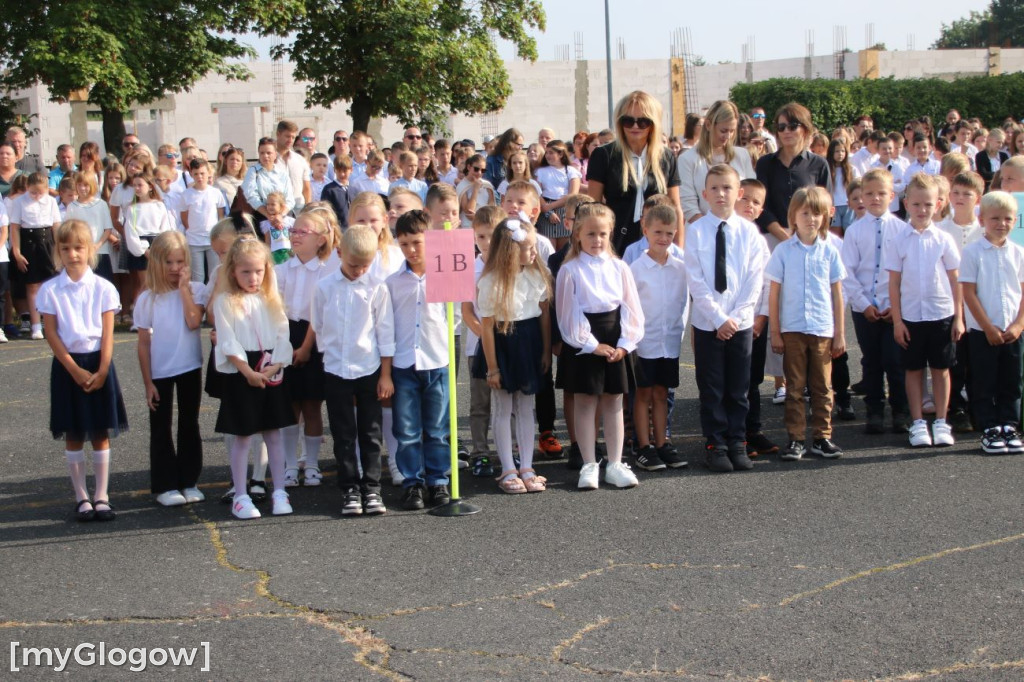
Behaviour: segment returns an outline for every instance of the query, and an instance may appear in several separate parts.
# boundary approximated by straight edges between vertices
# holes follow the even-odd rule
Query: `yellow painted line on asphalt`
[[[39,360],[52,358],[53,356],[44,343],[39,346],[47,348],[46,352],[18,359],[0,362],[0,367],[9,366]],[[135,343],[137,338],[133,334],[130,338],[115,339],[113,344]]]

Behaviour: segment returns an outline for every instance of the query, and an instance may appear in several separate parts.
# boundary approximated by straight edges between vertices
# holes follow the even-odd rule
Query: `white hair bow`
[[[513,219],[508,219],[506,222],[506,226],[510,233],[510,237],[514,242],[519,243],[523,242],[526,237],[526,230],[521,225],[520,221]]]

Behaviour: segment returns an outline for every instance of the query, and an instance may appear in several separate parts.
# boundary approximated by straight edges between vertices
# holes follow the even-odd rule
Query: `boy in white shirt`
[[[896,342],[903,348],[903,364],[906,370],[905,383],[911,416],[910,443],[912,447],[954,445],[951,427],[946,421],[950,388],[949,369],[955,361],[955,344],[963,333],[962,300],[958,280],[959,255],[952,238],[932,223],[938,193],[935,178],[920,174],[912,178],[907,189],[907,208],[910,215],[910,227],[902,230],[883,246],[883,261],[889,273],[889,291]],[[930,433],[922,414],[922,376],[926,365],[931,368],[936,416]]]
[[[393,187],[405,187],[416,193],[420,196],[421,201],[426,202],[427,192],[428,187],[424,181],[416,179],[415,175],[418,169],[418,159],[417,155],[409,151],[404,151],[399,155],[398,162],[398,166],[401,172],[401,177],[390,184]]]
[[[367,134],[361,131],[356,131],[350,135],[350,147],[352,162],[352,170],[350,181],[353,185],[366,175],[371,139]],[[381,157],[381,167],[383,167],[383,157]]]
[[[922,133],[915,133],[912,142],[912,151],[914,159],[905,170],[905,177],[910,178],[917,173],[923,172],[929,175],[938,175],[940,172],[940,163],[931,157],[931,144],[929,138]]]
[[[369,192],[386,196],[391,186],[386,175],[381,172],[384,166],[384,160],[382,155],[375,151],[371,151],[368,156],[364,168],[363,174],[357,179],[355,173],[356,164],[353,160],[353,172],[351,184],[356,195],[362,192]]]
[[[215,224],[225,216],[227,208],[226,200],[223,193],[209,184],[212,175],[209,163],[201,159],[194,159],[189,165],[194,184],[181,193],[179,201],[181,223],[184,227],[191,255],[191,282],[204,282],[220,262],[210,243],[210,231]]]
[[[1018,206],[1012,195],[997,190],[985,196],[980,204],[985,237],[967,246],[963,252],[961,284],[965,303],[971,363],[972,405],[976,426],[984,432],[981,441],[982,449],[986,454],[1024,453],[1020,427],[1022,380],[1021,370],[1022,348],[1021,332],[1024,328],[1024,249],[1006,239],[1016,220]]]
[[[903,167],[896,159],[892,140],[885,138],[877,143],[878,155],[876,161],[871,164],[871,168],[880,168],[888,171],[892,176],[894,196],[889,205],[889,212],[900,214],[900,198],[904,195],[905,185]]]
[[[322,153],[316,153],[311,157],[310,162],[311,177],[310,181],[311,195],[311,201],[320,201],[322,197],[322,192],[324,188],[331,180],[328,174],[329,164],[327,155]]]

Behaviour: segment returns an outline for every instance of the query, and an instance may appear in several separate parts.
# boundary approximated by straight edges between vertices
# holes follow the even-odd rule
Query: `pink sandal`
[[[520,470],[520,476],[527,491],[531,493],[546,491],[546,485],[547,481],[545,477],[537,475],[534,469],[529,468]],[[527,477],[523,474],[533,474]]]
[[[512,469],[505,471],[497,478],[499,489],[506,494],[523,494],[529,492],[522,479],[519,478],[517,470]]]

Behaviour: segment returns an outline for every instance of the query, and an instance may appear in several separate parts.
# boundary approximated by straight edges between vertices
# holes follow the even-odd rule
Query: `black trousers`
[[[862,354],[862,373],[865,390],[864,400],[869,414],[880,414],[884,412],[885,398],[885,380],[888,380],[888,401],[894,413],[908,414],[909,410],[905,390],[905,373],[901,360],[900,347],[896,344],[892,325],[883,321],[869,322],[863,313],[852,312],[856,338]]]
[[[971,335],[965,333],[956,344],[956,362],[950,369],[950,387],[949,410],[968,410],[969,406],[962,393],[963,389],[967,388],[968,398],[972,397],[970,352],[969,348]],[[983,342],[988,345],[983,332],[979,332],[983,338]]]
[[[700,417],[703,434],[709,443],[718,446],[725,446],[731,443],[745,441],[746,420],[749,406],[747,395],[749,391],[753,334],[752,329],[737,331],[729,341],[718,340],[715,331],[706,331],[693,328],[696,374],[700,398]]]
[[[968,334],[970,338],[968,345],[971,367],[970,379],[972,388],[971,401],[976,427],[983,430],[997,426],[1011,425],[1019,428],[1021,409],[1022,383],[1021,367],[1023,339],[1019,338],[1015,343],[991,346],[982,331],[971,330]]]
[[[851,404],[851,397],[849,392],[850,382],[850,377],[848,361],[848,353],[844,352],[841,356],[832,359],[831,380],[835,404],[840,407],[849,407]]]
[[[768,325],[766,324],[764,330],[760,336],[752,340],[750,379],[748,393],[748,409],[745,429],[747,434],[752,435],[762,432],[760,387],[764,380],[764,373],[769,333]]]
[[[151,490],[153,494],[160,494],[167,491],[195,487],[201,472],[203,457],[198,418],[202,389],[201,368],[180,375],[152,380],[159,394],[157,409],[149,411],[150,429]],[[174,394],[176,388],[178,399],[177,448],[172,437],[172,422],[174,414]]]
[[[343,490],[359,489],[362,494],[380,493],[382,434],[382,407],[377,398],[377,386],[380,374],[379,369],[372,374],[349,381],[327,371],[325,375],[325,389],[327,412],[334,445],[333,450],[338,466],[338,485]],[[359,457],[362,470],[361,478],[356,458],[356,438],[359,442]]]
[[[540,388],[535,397],[535,405],[538,430],[541,433],[554,430],[555,419],[556,415],[556,404],[552,369],[550,367],[542,378]]]

